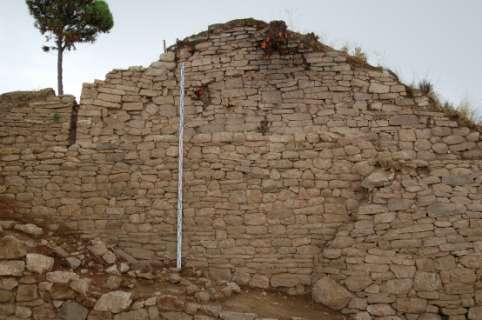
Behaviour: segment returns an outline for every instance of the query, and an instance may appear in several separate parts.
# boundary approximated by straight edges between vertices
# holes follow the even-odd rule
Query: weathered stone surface
[[[62,306],[59,311],[58,315],[61,320],[85,320],[87,317],[89,310],[85,307],[75,302],[71,302],[70,301],[63,303]]]
[[[54,264],[54,258],[50,257],[40,254],[29,253],[26,257],[26,264],[27,270],[41,274],[51,270]]]
[[[81,261],[78,258],[74,257],[67,257],[66,259],[69,264],[70,265],[72,269],[76,269],[81,265]]]
[[[292,287],[296,286],[300,282],[299,278],[294,275],[286,273],[287,274],[283,274],[273,275],[271,278],[271,286],[274,287]]]
[[[376,170],[366,177],[362,182],[362,186],[368,189],[372,189],[376,187],[381,187],[389,185],[393,180],[394,178],[394,173],[383,170]]]
[[[221,311],[220,318],[223,320],[254,320],[256,316],[256,314],[252,313],[246,313],[227,311],[223,311],[222,313]]]
[[[15,316],[20,317],[18,318],[26,319],[32,316],[32,311],[30,308],[22,306],[18,306],[17,304],[15,311]]]
[[[75,298],[75,294],[73,290],[70,289],[66,284],[62,284],[54,283],[50,289],[50,295],[52,299],[57,300],[71,300]]]
[[[114,320],[149,320],[149,315],[146,309],[140,309],[131,311],[127,312],[124,312],[117,314],[114,316]]]
[[[356,314],[355,313],[354,318],[356,320],[372,320],[372,318],[368,312],[360,312]]]
[[[132,302],[132,297],[131,299],[132,294],[130,292],[120,291],[113,291],[102,295],[97,301],[94,307],[94,310],[99,311],[108,311],[114,313],[118,313],[124,310],[129,307]]]
[[[194,294],[196,300],[201,303],[205,303],[209,302],[211,298],[210,294],[206,291],[199,291]]]
[[[353,292],[357,292],[363,290],[369,286],[373,281],[370,277],[354,276],[349,276],[345,281],[345,285],[349,290]]]
[[[258,288],[262,288],[265,289],[269,287],[270,282],[268,277],[261,275],[256,274],[256,275],[253,276],[249,283],[250,286]]]
[[[411,289],[414,282],[410,279],[394,279],[392,280],[388,280],[385,284],[383,291],[389,294],[403,295],[408,293]]]
[[[392,116],[389,121],[390,125],[409,126],[414,126],[418,124],[419,120],[418,116],[412,115],[399,115],[395,116]]]
[[[18,224],[13,227],[17,230],[18,230],[27,234],[38,237],[39,236],[43,235],[43,229],[33,224]]]
[[[390,305],[386,304],[372,304],[367,307],[367,311],[372,315],[381,317],[395,315],[395,311]]]
[[[390,87],[386,85],[381,84],[372,82],[370,85],[369,90],[369,92],[376,93],[387,93],[390,91]]]
[[[374,215],[380,213],[384,213],[388,209],[380,205],[363,205],[365,206],[360,206],[359,210],[359,214],[362,215]]]
[[[70,288],[76,292],[84,296],[86,296],[91,282],[89,279],[75,279],[70,282]]]
[[[478,307],[474,307],[470,308],[468,315],[468,318],[471,320],[475,320],[482,319],[482,306],[476,306]]]
[[[430,215],[437,216],[444,216],[448,215],[454,211],[454,206],[452,205],[453,204],[436,202],[428,207],[427,210]]]
[[[397,299],[396,309],[401,312],[408,313],[421,314],[426,312],[427,306],[427,301],[423,299],[415,298],[399,298],[401,299]]]
[[[0,290],[0,303],[4,303],[8,302],[12,299],[13,295],[13,292],[9,290]]]
[[[26,254],[26,247],[24,243],[13,236],[8,235],[0,239],[0,259],[14,259],[23,258]]]
[[[101,256],[105,254],[108,250],[104,242],[98,239],[95,239],[91,241],[91,246],[88,247],[89,251],[93,253],[93,254],[97,256]]]
[[[408,199],[390,199],[388,202],[388,209],[391,211],[398,211],[405,210],[409,209],[413,202],[414,201],[412,201]]]
[[[22,284],[18,286],[17,290],[16,301],[22,302],[26,301],[30,301],[34,300],[38,298],[38,293],[37,286],[35,285],[26,285]]]
[[[46,273],[46,279],[49,281],[54,283],[65,284],[69,283],[72,280],[77,280],[80,278],[79,277],[76,273],[68,271],[55,271],[51,272]]]
[[[350,292],[330,278],[328,277],[324,277],[316,282],[313,286],[312,291],[312,296],[314,301],[325,305],[336,310],[339,310],[345,307],[348,303],[352,296]]]
[[[209,273],[209,274],[211,278],[216,280],[227,281],[231,280],[232,276],[231,271],[229,268],[210,268]]]
[[[0,276],[22,276],[25,269],[25,265],[24,261],[17,261],[14,260],[10,261],[0,261]]]
[[[0,289],[9,291],[18,286],[18,282],[15,278],[11,278],[5,277],[0,279]]]
[[[414,287],[416,290],[425,291],[434,291],[438,290],[441,286],[442,285],[441,280],[438,274],[437,273],[429,272],[418,272],[415,274]]]
[[[192,318],[191,316],[183,312],[162,312],[161,314],[164,319],[171,320],[191,320]]]

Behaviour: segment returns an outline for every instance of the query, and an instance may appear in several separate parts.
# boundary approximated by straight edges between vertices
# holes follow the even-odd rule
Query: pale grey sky
[[[402,1],[388,0],[245,0],[241,1],[215,0],[166,1],[158,0],[107,0],[114,15],[115,26],[110,34],[101,35],[96,43],[79,46],[77,51],[67,52],[64,61],[64,82],[65,92],[79,96],[82,83],[104,78],[108,70],[136,65],[147,65],[156,60],[162,49],[162,39],[166,40],[168,45],[173,44],[175,40],[205,30],[209,24],[224,22],[236,18],[252,17],[266,21],[284,19],[292,30],[304,32],[316,32],[324,43],[339,48],[346,44],[362,47],[367,53],[372,64],[380,64],[396,71],[406,83],[415,82],[425,78],[434,83],[436,91],[444,98],[456,103],[464,99],[469,100],[482,115],[482,0],[406,0]],[[33,21],[23,0],[0,0],[0,92],[56,87],[56,53],[42,53],[43,38],[33,26]]]

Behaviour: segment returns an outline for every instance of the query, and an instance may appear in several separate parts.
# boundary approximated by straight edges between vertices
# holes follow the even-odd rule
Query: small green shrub
[[[52,117],[54,122],[57,123],[61,122],[60,121],[60,114],[56,112],[55,112]]]

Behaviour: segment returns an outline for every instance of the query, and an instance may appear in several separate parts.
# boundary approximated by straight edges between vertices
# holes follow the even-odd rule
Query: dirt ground
[[[313,303],[310,296],[287,296],[283,294],[275,292],[267,292],[259,290],[250,290],[244,290],[239,294],[234,296],[223,302],[224,307],[228,310],[243,312],[252,312],[258,314],[259,317],[270,318],[275,318],[284,320],[299,317],[308,320],[344,320],[348,318],[343,315],[321,305]]]

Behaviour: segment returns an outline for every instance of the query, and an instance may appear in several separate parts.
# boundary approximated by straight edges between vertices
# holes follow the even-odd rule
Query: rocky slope
[[[280,318],[291,318],[298,313],[312,318],[322,314],[328,319],[343,319],[344,317],[331,312],[297,297],[290,304],[286,296],[273,293],[243,291],[235,282],[215,281],[204,276],[203,272],[191,268],[180,272],[171,267],[171,261],[139,261],[120,249],[106,244],[98,239],[89,240],[80,238],[68,232],[64,227],[54,224],[43,228],[33,224],[10,220],[0,220],[0,319],[37,319],[92,320],[96,319],[133,320],[188,320],[192,319],[205,320],[219,318],[225,320],[253,320],[268,315],[280,315]],[[234,295],[240,295],[240,299],[232,299]]]

